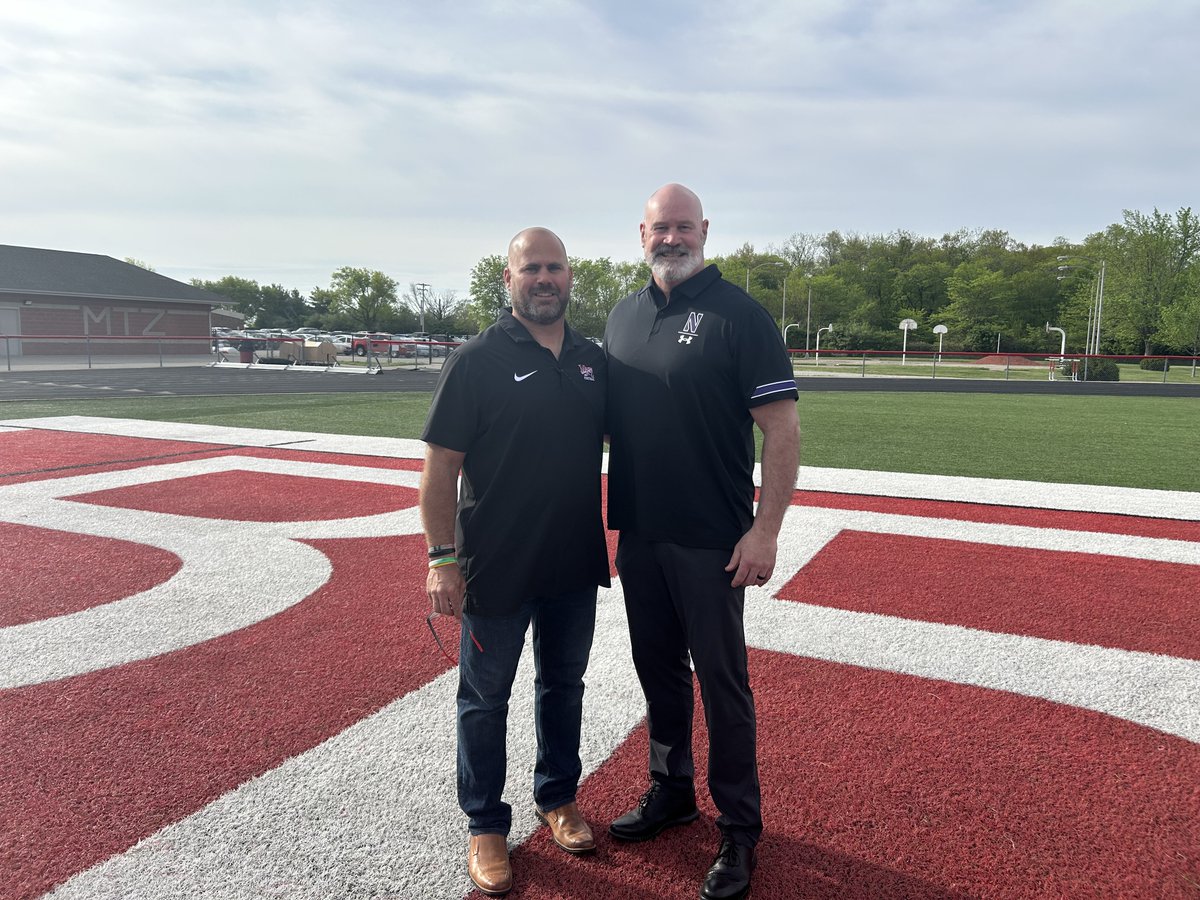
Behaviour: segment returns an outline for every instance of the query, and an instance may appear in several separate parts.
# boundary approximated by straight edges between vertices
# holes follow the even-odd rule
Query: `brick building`
[[[165,355],[207,353],[213,311],[229,302],[221,296],[110,257],[85,253],[0,245],[0,333],[10,355]]]

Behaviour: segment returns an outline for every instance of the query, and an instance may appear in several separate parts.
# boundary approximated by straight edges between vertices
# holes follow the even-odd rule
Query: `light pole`
[[[807,277],[808,285],[808,297],[806,319],[806,334],[805,353],[807,357],[809,351],[810,339],[810,331],[812,300],[812,277],[810,273]]]
[[[748,268],[746,274],[746,283],[745,290],[748,295],[750,292],[750,276],[752,272],[760,268],[771,266],[780,267],[789,267],[789,264],[781,260],[768,260]],[[784,287],[784,304],[786,307],[786,278],[785,276]],[[781,316],[781,328],[782,322],[786,321],[786,316]]]
[[[745,284],[745,289],[748,294],[750,293],[749,289],[750,277],[751,273],[762,267],[770,266],[785,267],[789,265],[781,260],[769,260],[755,265],[747,269]]]
[[[788,271],[784,278],[782,299],[781,316],[781,327],[783,327],[785,347],[786,349],[786,305],[788,280],[795,267],[793,264],[783,263],[788,267]]]
[[[816,334],[815,345],[815,365],[819,365],[819,358],[820,338],[822,333],[828,332],[832,332],[832,324],[830,324],[823,328],[819,328]]]
[[[420,331],[425,334],[425,311],[426,293],[431,285],[424,283],[414,283],[414,293],[418,295],[419,301]],[[415,289],[420,289],[419,294]]]
[[[1076,255],[1064,255],[1056,257],[1060,263],[1072,259],[1082,260],[1094,266],[1099,264],[1099,270],[1096,276],[1092,301],[1089,305],[1089,319],[1085,344],[1085,356],[1099,354],[1103,305],[1103,297],[1106,269],[1106,261],[1102,259],[1098,261],[1087,257]],[[1064,272],[1086,267],[1069,264],[1057,266],[1057,271]],[[1060,279],[1066,276],[1059,276]]]

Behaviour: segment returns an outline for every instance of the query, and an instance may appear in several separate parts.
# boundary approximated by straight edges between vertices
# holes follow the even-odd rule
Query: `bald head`
[[[519,254],[532,243],[551,241],[556,243],[563,259],[567,256],[564,243],[555,233],[545,227],[530,227],[518,232],[510,241],[508,248],[508,260],[511,267],[515,254]]]
[[[687,187],[677,183],[670,183],[662,187],[653,193],[647,202],[643,222],[650,222],[655,218],[660,217],[664,208],[677,212],[685,212],[698,222],[704,220],[701,199]]]
[[[508,247],[508,263],[503,273],[504,282],[509,291],[514,316],[528,326],[555,326],[564,316],[569,300],[572,275],[564,243],[554,232],[542,227],[531,227],[523,230],[513,237]]]
[[[704,219],[701,201],[697,195],[683,185],[672,183],[657,190],[647,201],[640,229],[641,241],[645,257],[660,288],[669,295],[671,287],[685,280],[704,266],[703,250],[707,235],[708,221]]]

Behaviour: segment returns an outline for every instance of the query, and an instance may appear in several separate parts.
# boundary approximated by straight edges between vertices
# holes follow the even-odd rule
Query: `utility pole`
[[[810,331],[812,300],[812,283],[811,274],[807,277],[808,283],[808,300],[806,318],[805,358],[807,358],[809,353]]]
[[[430,285],[426,283],[414,283],[414,289],[419,289],[419,293],[417,294],[419,306],[420,330],[422,333],[426,333],[425,322],[425,315],[426,293],[429,289]]]

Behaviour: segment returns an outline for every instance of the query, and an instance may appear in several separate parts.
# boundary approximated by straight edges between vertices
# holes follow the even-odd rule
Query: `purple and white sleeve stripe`
[[[795,381],[791,379],[758,386],[753,392],[751,396],[752,400],[760,398],[772,394],[796,389]]]

